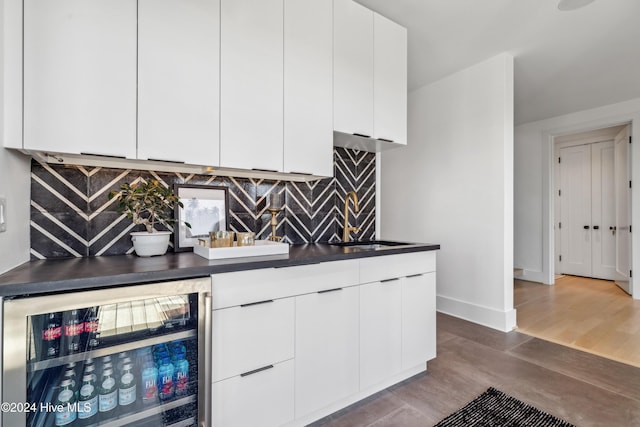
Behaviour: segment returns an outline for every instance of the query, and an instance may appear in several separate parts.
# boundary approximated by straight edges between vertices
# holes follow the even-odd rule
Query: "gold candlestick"
[[[267,209],[271,214],[271,218],[270,223],[272,230],[271,234],[268,238],[268,240],[278,242],[282,240],[282,237],[276,235],[278,222],[277,221],[277,214],[283,209],[281,208],[277,208],[271,207]]]

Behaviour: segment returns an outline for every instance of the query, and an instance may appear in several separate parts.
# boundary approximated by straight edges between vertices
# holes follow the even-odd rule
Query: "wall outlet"
[[[5,232],[6,230],[7,205],[7,201],[4,197],[0,198],[0,232]]]

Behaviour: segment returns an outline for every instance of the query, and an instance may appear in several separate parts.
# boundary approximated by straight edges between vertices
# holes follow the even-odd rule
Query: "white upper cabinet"
[[[407,33],[406,29],[382,16],[367,9],[351,0],[334,0],[334,130],[337,131],[335,145],[371,151],[377,151],[406,143],[407,111]],[[353,134],[373,139],[353,138]]]
[[[219,165],[219,84],[220,0],[139,0],[138,37],[138,158],[163,160],[215,166]]]
[[[136,158],[136,32],[137,2],[133,0],[55,0],[24,0],[24,149],[71,153],[88,153]]]
[[[374,20],[372,11],[351,0],[334,0],[334,130],[350,134],[358,134],[368,136],[373,136],[373,87],[374,79],[373,70],[374,54],[373,43],[374,31],[373,24]]]
[[[221,76],[220,167],[282,171],[283,163],[283,0],[221,0]]]
[[[332,96],[333,84],[333,11],[332,2],[324,0],[285,0],[284,7],[284,172],[296,172],[324,176],[333,176],[333,100]]]
[[[374,118],[374,138],[400,144],[406,144],[407,120],[407,30],[379,14],[374,13],[374,106],[373,110]]]

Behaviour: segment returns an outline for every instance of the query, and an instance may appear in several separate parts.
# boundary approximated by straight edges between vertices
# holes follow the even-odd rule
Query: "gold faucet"
[[[350,231],[358,232],[359,228],[354,227],[350,227],[348,222],[349,212],[349,200],[353,199],[354,208],[355,212],[359,212],[358,199],[357,194],[353,191],[347,193],[345,197],[344,220],[343,238],[342,239],[343,242],[348,242],[350,239]]]

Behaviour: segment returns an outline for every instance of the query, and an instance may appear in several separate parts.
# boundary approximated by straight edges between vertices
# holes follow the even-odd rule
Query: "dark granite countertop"
[[[91,289],[203,277],[217,273],[276,267],[283,267],[350,259],[424,251],[439,250],[441,245],[433,244],[407,244],[385,247],[374,250],[359,250],[348,247],[317,243],[319,244],[291,245],[289,255],[258,256],[218,260],[208,260],[190,252],[172,253],[157,257],[143,258],[134,255],[52,260],[31,261],[17,267],[0,276],[0,297],[22,296]]]

